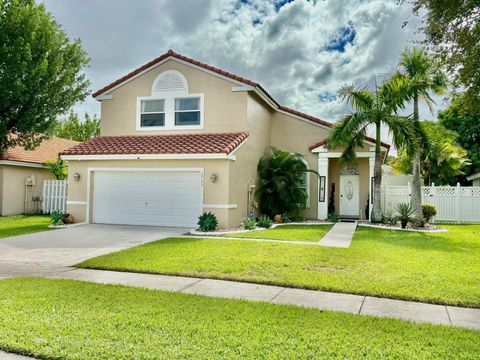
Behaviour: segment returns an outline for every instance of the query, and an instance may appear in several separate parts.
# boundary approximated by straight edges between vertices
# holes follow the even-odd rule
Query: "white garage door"
[[[201,172],[197,171],[167,171],[100,171],[94,172],[93,211],[93,223],[144,225],[182,227],[193,227],[197,224],[198,218],[202,211],[203,194]]]

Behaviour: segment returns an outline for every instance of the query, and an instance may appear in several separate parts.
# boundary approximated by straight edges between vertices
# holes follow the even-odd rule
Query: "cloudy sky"
[[[396,4],[394,0],[174,0],[43,0],[47,7],[71,38],[80,38],[91,59],[87,74],[91,82],[91,90],[95,91],[171,48],[177,52],[259,82],[282,104],[333,122],[348,110],[336,97],[337,90],[343,85],[355,82],[373,84],[375,76],[380,77],[398,61],[399,53],[421,37],[417,30],[420,20],[412,16],[409,6]],[[99,113],[100,104],[89,97],[84,103],[78,105],[75,110],[79,112]],[[434,117],[425,107],[421,107],[423,119]],[[442,100],[438,98],[437,109],[444,107]],[[402,29],[404,21],[410,22]]]

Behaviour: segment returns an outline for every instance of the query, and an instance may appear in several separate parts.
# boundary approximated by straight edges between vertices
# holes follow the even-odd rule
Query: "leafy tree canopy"
[[[52,174],[56,180],[65,180],[68,174],[68,168],[64,160],[60,159],[56,160],[57,161],[48,160],[44,163],[50,170]]]
[[[453,99],[448,108],[438,113],[438,117],[441,124],[446,128],[454,131],[458,134],[457,141],[462,147],[468,151],[468,156],[471,161],[472,165],[468,174],[472,174],[480,171],[480,112],[475,112],[465,111],[462,98],[458,97]]]
[[[96,114],[92,117],[86,113],[84,121],[80,121],[79,116],[75,113],[71,112],[68,117],[64,119],[59,121],[55,126],[55,136],[62,138],[69,139],[77,141],[86,141],[91,139],[100,135],[100,119],[97,118]]]
[[[88,63],[89,60],[78,39],[71,42],[60,26],[42,4],[38,4],[33,0],[0,0],[0,151],[14,145],[20,145],[29,148],[38,145],[53,125],[57,116],[64,113],[73,105],[86,97],[89,83],[82,71]]]
[[[480,112],[480,2],[476,0],[400,0],[401,3],[413,4],[413,12],[417,15],[426,11],[424,16],[422,29],[426,36],[426,42],[441,60],[446,67],[454,76],[456,85],[466,89],[465,95],[461,100],[470,111]]]
[[[447,129],[437,122],[431,121],[421,121],[420,125],[422,133],[422,145],[420,172],[427,184],[434,183],[438,185],[453,185],[458,181],[458,176],[463,174],[467,170],[470,163],[467,157],[467,152],[455,142],[459,134]],[[395,171],[408,174],[412,173],[412,164],[413,158],[407,153],[405,149],[400,149],[396,158],[391,163]]]

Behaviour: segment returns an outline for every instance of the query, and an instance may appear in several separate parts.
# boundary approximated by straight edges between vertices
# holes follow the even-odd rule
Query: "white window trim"
[[[306,208],[310,208],[311,207],[311,203],[310,198],[311,200],[310,191],[310,172],[306,172],[305,174],[306,180],[305,179],[306,185],[306,194],[307,192]],[[308,162],[304,159],[302,159],[302,160],[306,166],[307,170],[311,169],[310,168]]]
[[[157,99],[144,99],[140,100],[139,109],[139,116],[138,114],[139,121],[139,125],[142,129],[145,128],[162,128],[165,126],[146,126],[142,127],[141,124],[141,115],[144,114],[164,114],[164,125],[166,122],[166,104],[165,99],[161,98]],[[143,101],[154,101],[157,100],[163,100],[164,102],[163,104],[164,110],[160,112],[142,112],[141,107],[142,100]]]
[[[158,93],[152,96],[137,97],[136,116],[136,131],[156,131],[179,130],[198,130],[204,128],[204,94],[183,94],[163,92],[165,93]],[[199,98],[200,106],[200,125],[175,125],[175,98],[193,98],[195,97]],[[164,126],[159,126],[141,127],[141,102],[144,100],[164,100],[164,109],[165,119]]]

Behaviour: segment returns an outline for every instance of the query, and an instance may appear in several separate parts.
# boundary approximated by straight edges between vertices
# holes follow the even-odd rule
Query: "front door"
[[[340,216],[351,217],[359,217],[359,175],[340,175]]]

